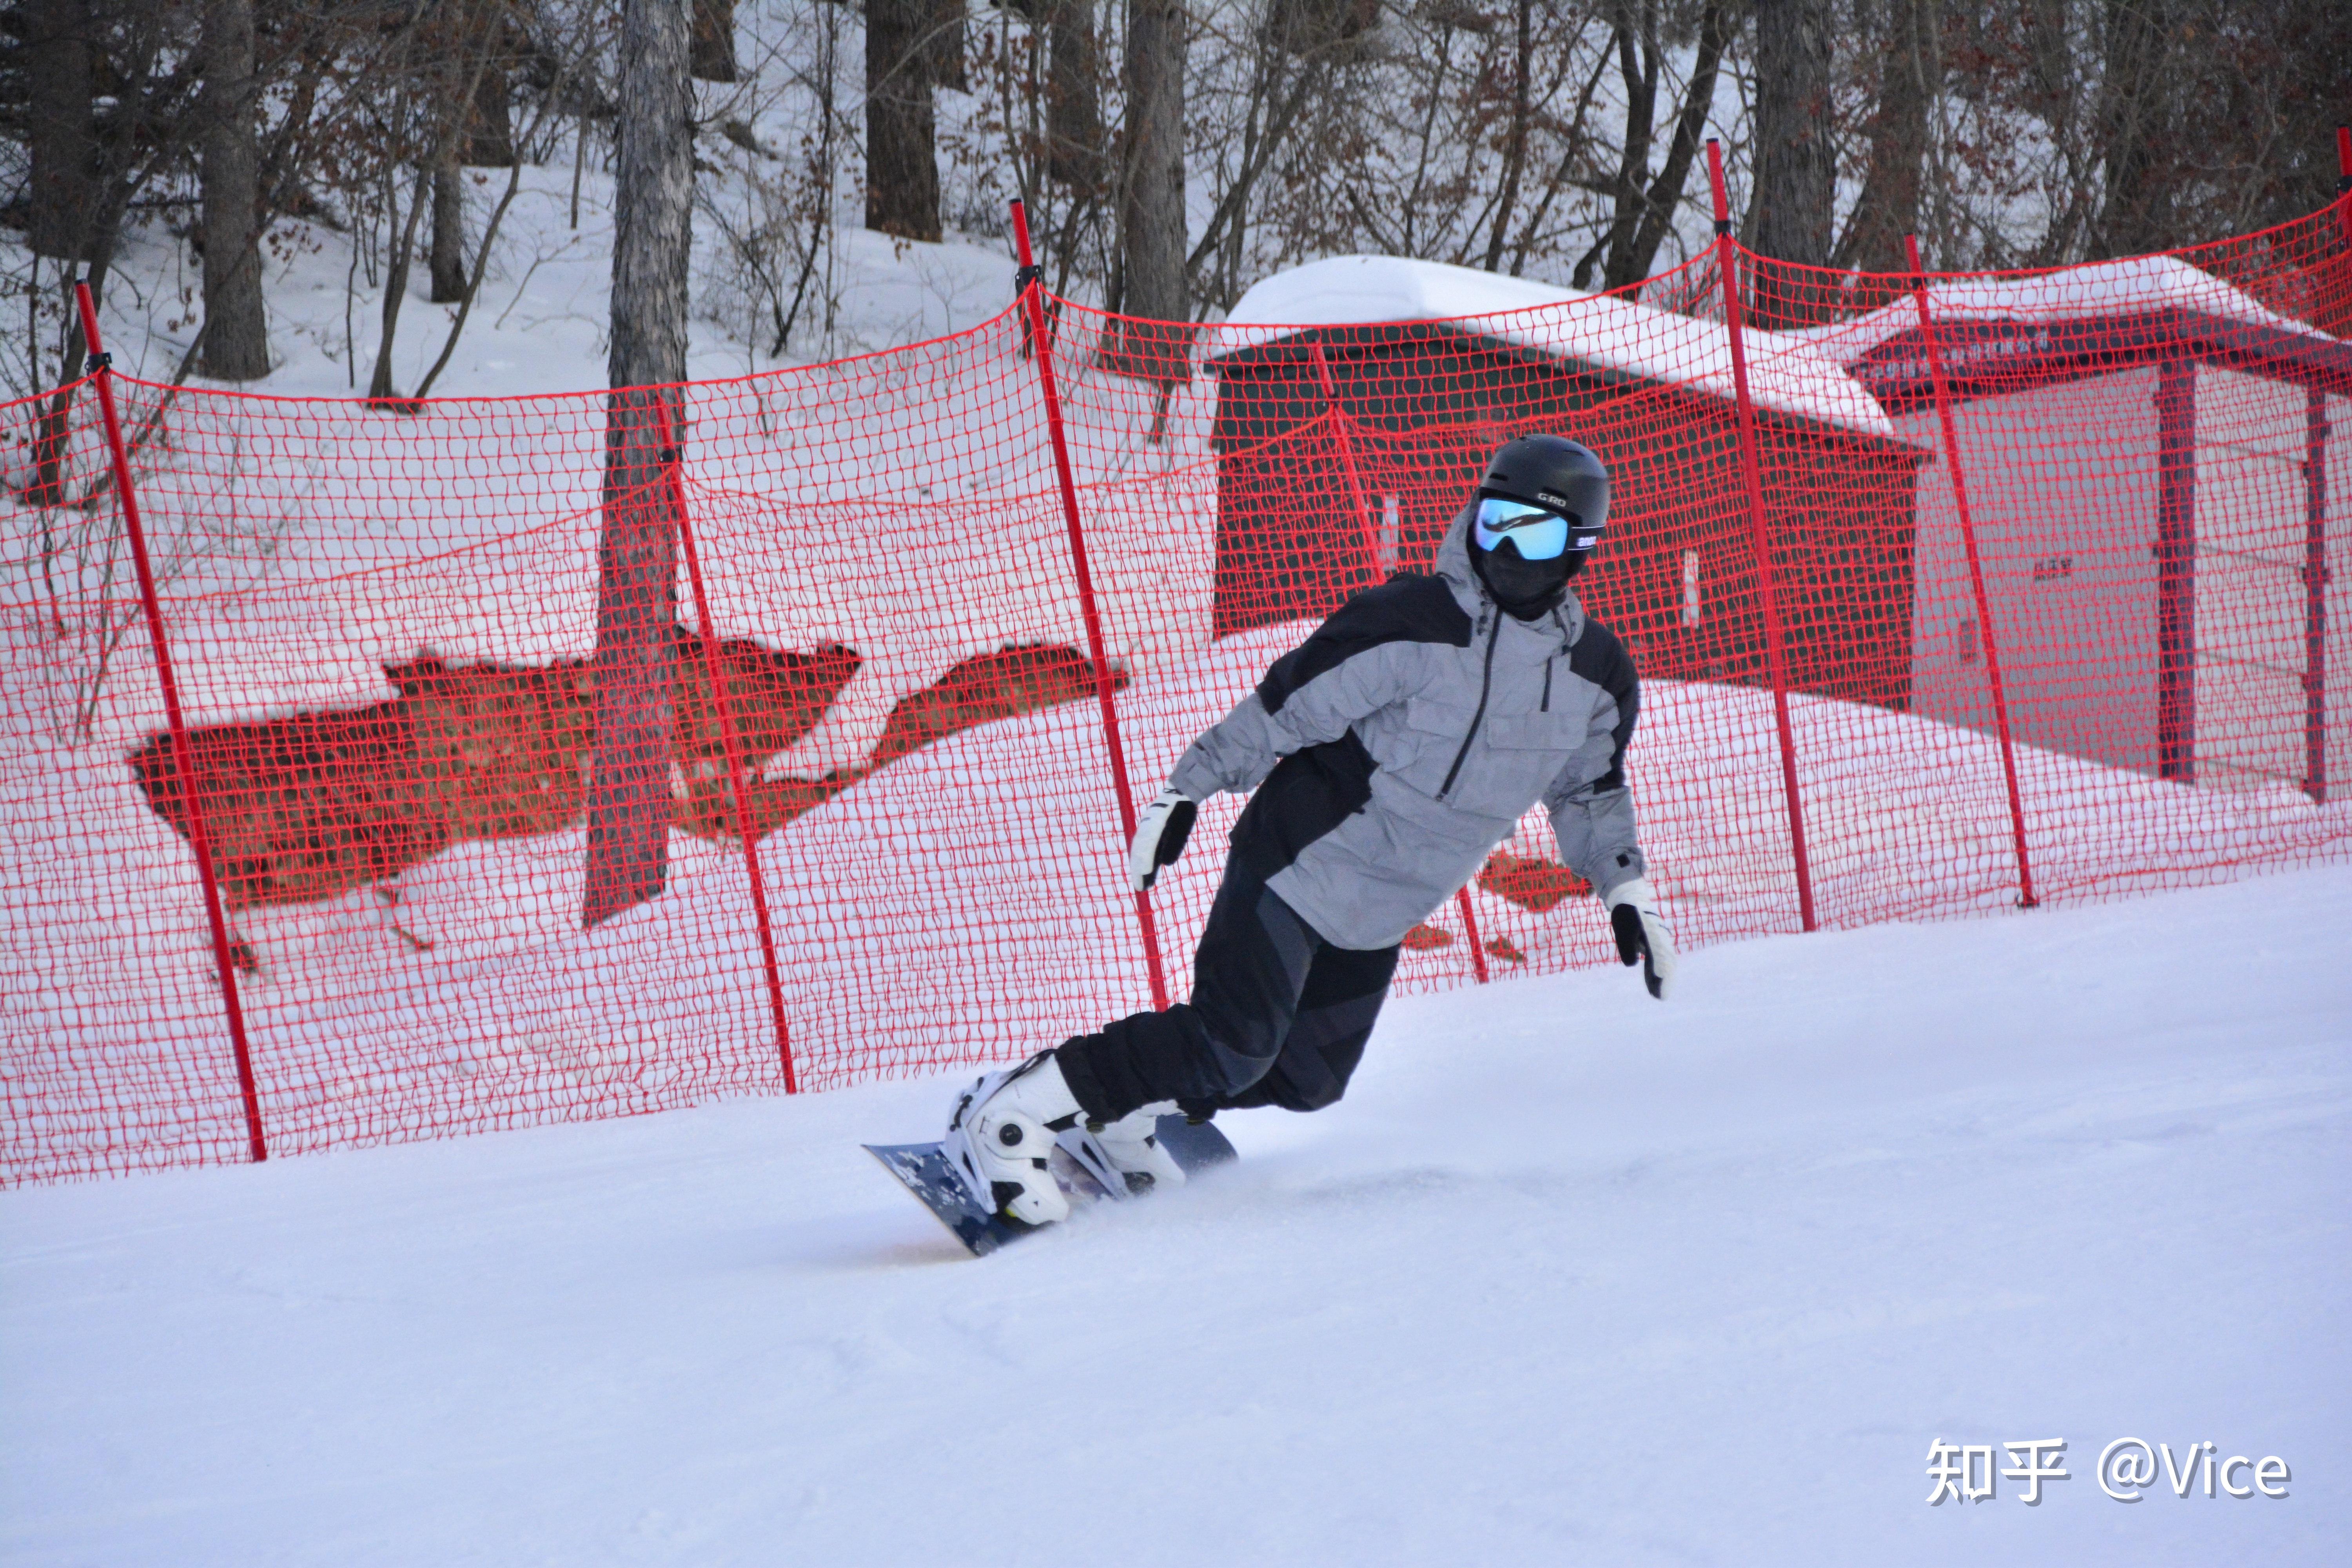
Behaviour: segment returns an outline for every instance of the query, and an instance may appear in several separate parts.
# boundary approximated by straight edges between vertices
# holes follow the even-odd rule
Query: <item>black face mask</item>
[[[1568,582],[1583,567],[1584,555],[1570,550],[1550,560],[1529,562],[1523,559],[1507,538],[1493,552],[1481,549],[1474,537],[1470,542],[1470,553],[1476,572],[1499,606],[1518,620],[1533,620],[1555,608],[1563,598]]]

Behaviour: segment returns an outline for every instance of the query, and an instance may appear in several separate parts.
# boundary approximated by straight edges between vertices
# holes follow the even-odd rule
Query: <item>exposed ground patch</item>
[[[537,666],[451,665],[430,654],[385,669],[399,695],[364,708],[314,710],[261,721],[199,728],[189,740],[220,886],[234,907],[312,902],[390,879],[459,840],[551,834],[574,824],[584,811],[583,780],[593,741],[594,672],[584,658]],[[878,744],[864,764],[817,778],[758,779],[761,768],[814,728],[862,662],[856,649],[829,644],[806,653],[771,649],[750,639],[719,642],[720,681],[741,742],[754,836],[764,837],[887,763],[961,730],[1091,695],[1088,662],[1071,647],[1026,644],[969,658],[895,706]],[[737,830],[718,708],[713,704],[703,639],[680,628],[674,668],[673,824],[704,837],[732,837]],[[169,737],[159,732],[128,758],[151,808],[185,837],[186,816]]]
[[[1547,912],[1568,898],[1591,892],[1590,883],[1557,862],[1515,855],[1507,850],[1498,850],[1492,854],[1476,879],[1481,889],[1538,913]],[[1517,954],[1503,954],[1517,961]]]

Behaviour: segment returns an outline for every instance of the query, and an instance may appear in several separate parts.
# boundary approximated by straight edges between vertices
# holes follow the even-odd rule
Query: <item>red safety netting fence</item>
[[[1271,279],[1213,327],[1113,319],[1038,293],[968,334],[841,363],[648,394],[378,405],[171,389],[117,375],[0,411],[52,461],[10,512],[13,572],[0,610],[0,832],[5,846],[3,1177],[48,1179],[641,1111],[1009,1058],[1184,990],[1237,800],[1220,799],[1148,901],[1124,884],[1125,794],[1150,796],[1184,746],[1349,592],[1427,563],[1489,448],[1526,429],[1573,434],[1612,465],[1616,510],[1581,596],[1634,652],[1645,694],[1631,768],[1656,885],[1685,942],[2105,896],[2352,856],[2352,198],[2303,222],[2203,250],[2041,273],[1919,279],[1807,272],[1721,249],[1622,295],[1588,298],[1431,264],[1345,258]],[[1474,882],[1409,939],[1400,982],[1413,991],[1611,959],[1604,924],[1531,814]],[[149,620],[100,392],[110,395],[154,595]]]

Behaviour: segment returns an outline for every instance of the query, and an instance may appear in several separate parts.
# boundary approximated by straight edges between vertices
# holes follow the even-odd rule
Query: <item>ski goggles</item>
[[[1554,560],[1569,550],[1590,551],[1597,541],[1598,531],[1574,527],[1568,519],[1556,512],[1526,502],[1490,496],[1480,500],[1474,521],[1474,534],[1480,548],[1491,552],[1508,539],[1521,558],[1531,562]]]

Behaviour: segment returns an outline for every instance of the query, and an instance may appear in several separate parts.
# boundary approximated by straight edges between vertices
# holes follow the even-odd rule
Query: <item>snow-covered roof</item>
[[[2226,281],[2174,258],[2158,255],[2085,265],[2042,275],[1951,281],[1929,280],[1929,307],[1936,320],[2052,323],[2103,321],[2178,309],[2228,321],[2284,332],[2332,344],[2336,340],[2303,323],[2273,311]],[[1840,363],[1852,364],[1882,343],[1917,329],[1916,303],[1907,296],[1854,321],[1803,332]]]
[[[1213,358],[1221,358],[1310,328],[1439,321],[1468,332],[1662,383],[1679,384],[1729,401],[1736,394],[1727,328],[1629,300],[1446,264],[1381,256],[1348,256],[1312,262],[1275,274],[1245,291],[1223,326],[1203,338]],[[1751,396],[1759,407],[1893,439],[1894,427],[1880,403],[1840,365],[1800,335],[1743,328]]]

